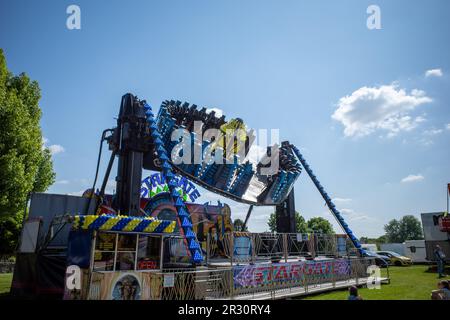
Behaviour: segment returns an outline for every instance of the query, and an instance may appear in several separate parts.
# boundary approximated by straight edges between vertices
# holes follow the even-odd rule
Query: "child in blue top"
[[[356,286],[352,286],[350,287],[349,288],[349,293],[348,300],[362,300],[362,297],[358,295],[358,288]]]

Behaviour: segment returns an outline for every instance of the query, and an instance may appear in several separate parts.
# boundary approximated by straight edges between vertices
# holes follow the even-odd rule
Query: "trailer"
[[[436,259],[434,255],[434,251],[437,245],[439,245],[443,251],[446,257],[446,262],[450,261],[450,233],[445,231],[446,230],[441,230],[442,224],[442,218],[446,214],[443,212],[432,212],[430,213],[422,213],[421,216],[423,229],[424,233],[426,252],[426,260],[434,262]]]
[[[425,263],[429,262],[426,258],[426,251],[425,240],[406,240],[404,243],[404,248],[405,256],[411,258],[413,263]]]

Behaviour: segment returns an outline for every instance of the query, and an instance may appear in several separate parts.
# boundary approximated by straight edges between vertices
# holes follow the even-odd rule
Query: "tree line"
[[[398,220],[394,219],[391,220],[384,226],[385,234],[377,238],[371,238],[362,236],[360,239],[360,243],[373,243],[378,245],[384,243],[402,243],[407,240],[419,240],[423,239],[423,235],[421,223],[418,218],[412,215],[406,215]],[[333,234],[334,232],[333,227],[329,221],[321,217],[316,217],[310,218],[307,222],[305,219],[299,212],[295,212],[295,217],[296,225],[298,233],[314,233]],[[273,212],[268,219],[267,225],[270,232],[276,232],[276,216]],[[248,231],[248,226],[244,226],[244,222],[240,219],[235,219],[233,223],[235,231]]]
[[[385,243],[402,243],[408,240],[420,240],[424,239],[423,235],[422,226],[420,220],[416,217],[412,215],[406,215],[399,219],[393,219],[388,222],[384,227],[385,234],[377,238],[361,237],[360,240],[363,243],[371,243],[379,245]]]
[[[312,233],[333,234],[334,232],[332,225],[329,221],[321,217],[316,217],[310,218],[307,222],[305,219],[299,212],[295,212],[296,229],[298,233]],[[269,218],[267,224],[268,228],[270,232],[276,232],[276,214],[272,213]],[[248,226],[244,226],[244,222],[240,219],[234,219],[234,227],[235,231],[248,231]]]
[[[8,70],[5,57],[2,49],[0,49],[0,256],[10,255],[14,253],[22,225],[29,192],[45,192],[50,185],[54,183],[55,177],[50,151],[44,145],[40,122],[42,113],[39,103],[41,96],[39,85],[36,81],[32,81],[25,73],[14,75]]]

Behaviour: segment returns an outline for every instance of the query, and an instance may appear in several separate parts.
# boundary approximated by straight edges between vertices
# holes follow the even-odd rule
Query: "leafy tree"
[[[386,241],[396,243],[401,243],[407,240],[418,240],[423,239],[422,227],[419,219],[412,215],[405,215],[399,220],[393,219],[386,225],[384,227],[386,234]]]
[[[372,243],[376,243],[373,241],[375,240],[367,237],[362,236],[364,237],[360,237],[359,241],[361,242],[359,243],[365,244]]]
[[[330,222],[327,220],[321,217],[314,217],[310,219],[309,219],[307,223],[308,228],[310,232],[326,234],[333,234],[334,232],[333,228]]]
[[[295,216],[296,226],[297,232],[301,233],[303,232],[307,232],[307,227],[306,222],[303,216],[299,215],[301,214],[297,212],[295,212]],[[272,233],[276,231],[276,214],[272,213],[269,218],[268,223],[269,229]]]
[[[295,211],[295,215],[296,227],[298,233],[305,233],[310,232],[307,224],[304,217],[300,215],[300,213]],[[269,229],[272,233],[276,231],[276,214],[272,213],[269,218],[268,223]]]
[[[235,219],[233,223],[234,227],[234,230],[237,231],[241,231],[243,232],[248,231],[248,227],[246,225],[244,228],[244,221],[243,221],[240,219]]]
[[[360,242],[364,244],[371,244],[386,243],[386,236],[384,235],[377,238],[361,237],[360,238]]]
[[[13,254],[16,248],[18,238],[19,238],[22,226],[23,216],[23,212],[18,212],[17,214],[13,215],[4,216],[0,218],[0,257],[4,255],[8,256]]]
[[[296,226],[297,232],[301,233],[305,233],[309,232],[307,224],[305,218],[302,216],[297,212],[295,214]]]
[[[0,221],[2,228],[0,234],[0,242],[4,251],[4,245],[11,249],[9,240],[16,232],[14,222],[21,222],[22,216],[19,212],[23,211],[28,194],[34,191],[43,192],[54,182],[55,176],[51,159],[51,155],[48,149],[43,148],[43,140],[40,126],[41,110],[38,104],[40,97],[40,91],[37,81],[32,81],[23,73],[17,76],[12,75],[7,68],[3,50],[0,49]]]
[[[269,228],[270,232],[275,232],[276,230],[276,215],[275,213],[271,213],[270,215],[267,223]]]
[[[406,215],[401,218],[400,224],[401,228],[400,229],[402,236],[404,239],[402,242],[406,240],[419,240],[423,239],[422,225],[419,219],[412,215]]]
[[[376,240],[378,244],[387,243],[387,239],[386,235],[383,235],[379,237],[378,236],[377,240]]]
[[[53,170],[53,165],[51,157],[51,151],[47,148],[42,149],[42,158],[38,166],[33,186],[33,192],[43,192],[47,190],[50,185],[54,183],[55,178],[55,174]]]
[[[360,242],[363,244],[376,244],[379,249],[380,247],[380,245],[387,242],[386,240],[386,236],[384,235],[377,238],[361,237],[360,238]]]
[[[388,224],[384,226],[384,228],[388,242],[393,242],[395,243],[402,242],[401,239],[402,238],[400,234],[400,223],[397,219],[392,219]]]

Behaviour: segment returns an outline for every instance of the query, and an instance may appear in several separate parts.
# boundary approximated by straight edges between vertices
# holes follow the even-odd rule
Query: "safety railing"
[[[324,257],[343,257],[356,256],[357,252],[347,235],[339,234],[319,234],[311,233],[307,234],[295,233],[261,233],[239,232],[233,232],[231,233],[226,233],[220,238],[208,234],[206,238],[206,244],[204,250],[206,253],[206,260],[209,265],[218,262],[228,262],[232,265],[242,263],[267,261],[280,262],[286,262],[290,260],[299,258],[312,259],[319,256]]]
[[[366,258],[338,258],[325,260],[295,261],[275,263],[270,262],[250,264],[244,264],[217,268],[177,269],[169,269],[162,271],[142,272],[137,276],[140,280],[140,299],[149,300],[189,300],[220,299],[271,299],[306,294],[316,289],[358,284],[363,278],[367,279],[368,266],[374,264],[373,260]],[[91,276],[88,299],[109,299],[114,285],[110,280],[115,277],[113,273],[107,274],[99,272],[93,272]]]
[[[144,278],[143,285],[148,291],[147,296],[154,300],[193,300],[216,299],[224,299],[232,296],[233,279],[232,272],[230,268],[216,270],[182,269],[163,270],[165,272],[156,272],[148,273]],[[166,278],[170,278],[169,284],[166,283]]]
[[[234,283],[233,298],[254,299],[267,299],[280,298],[290,296],[302,295],[314,290],[326,288],[332,289],[338,285],[343,286],[360,283],[360,279],[368,277],[366,268],[374,262],[364,258],[342,258],[337,259],[310,261],[300,261],[296,262],[263,264],[239,266],[233,267],[234,279]]]

